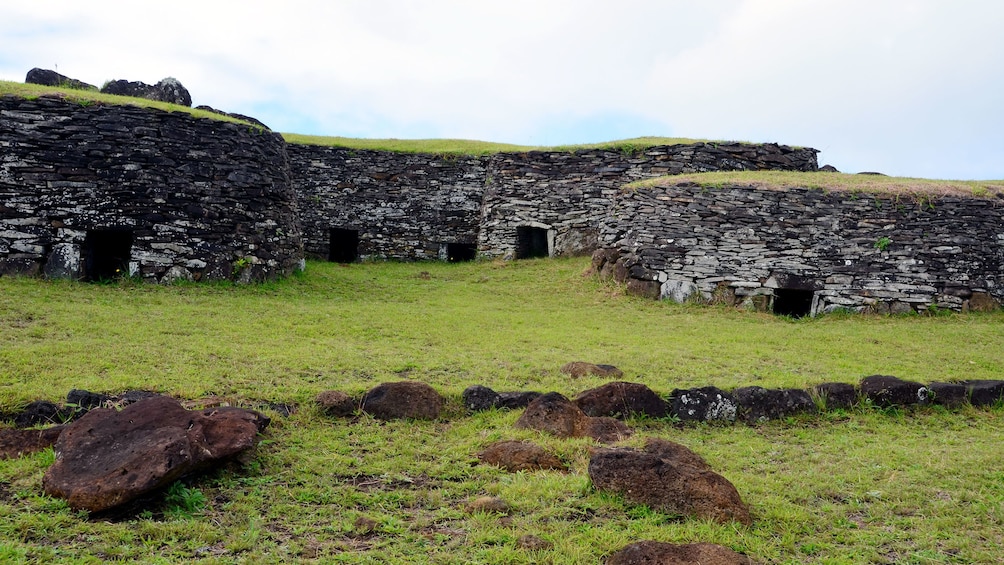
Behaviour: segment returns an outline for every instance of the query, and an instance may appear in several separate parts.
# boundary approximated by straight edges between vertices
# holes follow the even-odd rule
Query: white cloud
[[[191,90],[195,103],[256,115],[276,128],[311,133],[409,137],[451,136],[531,143],[604,140],[630,132],[791,143],[821,147],[825,159],[846,169],[880,169],[899,174],[1004,176],[1004,166],[987,154],[1004,152],[1002,113],[996,101],[1004,72],[1004,36],[995,28],[1004,13],[1004,5],[990,2],[940,2],[936,0],[736,0],[709,2],[638,0],[511,0],[506,2],[355,0],[221,3],[178,0],[168,6],[133,1],[97,0],[88,3],[51,0],[19,3],[0,9],[0,78],[20,81],[31,66],[47,67],[92,83],[121,78],[151,82],[174,75]]]

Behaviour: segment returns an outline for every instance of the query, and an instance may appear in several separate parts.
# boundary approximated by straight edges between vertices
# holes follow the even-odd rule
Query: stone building
[[[259,127],[128,105],[81,104],[46,95],[32,100],[5,95],[0,101],[0,275],[17,273],[88,280],[110,279],[126,274],[151,281],[238,279],[246,281],[272,279],[292,273],[302,262],[302,245],[296,200],[290,184],[286,146],[281,137]]]
[[[903,197],[801,188],[777,190],[739,186],[711,188],[691,184],[675,184],[669,179],[658,186],[622,191],[601,227],[601,250],[594,255],[594,264],[600,272],[626,282],[634,292],[655,298],[736,304],[798,317],[835,311],[910,312],[942,307],[955,310],[996,308],[1004,299],[1004,194],[975,197]]]

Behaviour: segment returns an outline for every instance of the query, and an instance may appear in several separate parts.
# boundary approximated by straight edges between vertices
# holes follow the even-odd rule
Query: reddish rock
[[[560,372],[570,375],[573,379],[588,375],[592,375],[607,378],[623,378],[623,372],[613,365],[597,364],[579,361],[576,361],[565,364],[560,368]]]
[[[184,475],[230,458],[254,446],[257,434],[268,425],[270,419],[256,412],[238,408],[225,407],[194,411],[185,410],[178,401],[169,397],[156,397],[134,403],[119,411],[108,408],[95,409],[64,429],[55,445],[56,460],[43,477],[43,488],[48,495],[67,499],[72,508],[99,511],[122,504],[150,491],[164,487]]]
[[[354,414],[358,406],[358,401],[342,391],[332,391],[334,390],[321,392],[316,398],[316,402],[324,413],[329,416],[336,417],[348,417]]]
[[[669,414],[669,405],[645,384],[616,381],[606,384],[596,388],[585,391],[575,397],[574,402],[588,416],[600,417],[604,416],[622,419],[631,415],[642,415],[654,418],[663,418]]]
[[[10,459],[38,452],[43,450],[55,444],[60,434],[65,426],[57,426],[38,430],[6,429],[0,429],[0,459]]]
[[[706,543],[684,544],[675,544],[653,541],[642,541],[627,546],[609,556],[605,561],[605,565],[755,565],[755,562],[746,556],[719,545]]]
[[[515,424],[517,428],[532,429],[546,432],[559,437],[591,437],[601,442],[609,443],[628,437],[632,431],[621,422],[611,418],[599,418],[589,417],[564,396],[556,392],[550,392],[535,399],[526,409]]]
[[[645,505],[663,512],[712,520],[722,523],[733,521],[748,525],[752,522],[749,512],[735,488],[727,479],[703,466],[692,464],[696,454],[683,455],[682,446],[671,448],[660,442],[646,446],[646,451],[623,448],[618,449],[602,448],[593,451],[588,468],[590,478],[597,489],[622,494],[628,501]]]
[[[536,444],[520,441],[499,441],[488,446],[478,454],[478,458],[484,463],[498,466],[510,472],[544,470],[554,470],[567,471],[567,466],[557,457]]]
[[[674,465],[683,465],[692,467],[699,470],[706,470],[711,471],[711,468],[701,456],[688,448],[680,444],[660,438],[647,438],[644,448],[644,452],[654,455],[661,459]]]
[[[381,384],[367,392],[362,399],[361,410],[381,420],[408,419],[422,419],[429,420],[438,418],[445,402],[440,394],[430,386],[424,383],[412,381],[403,381]]]

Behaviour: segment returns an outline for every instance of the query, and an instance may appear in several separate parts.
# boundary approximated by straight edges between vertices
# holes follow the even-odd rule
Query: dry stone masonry
[[[630,181],[682,173],[728,170],[817,170],[816,150],[772,144],[697,143],[624,150],[594,149],[467,156],[402,153],[288,144],[266,128],[132,106],[74,103],[53,95],[30,100],[8,96],[0,101],[0,273],[97,280],[129,274],[150,281],[233,279],[251,282],[285,276],[301,266],[304,254],[339,262],[374,259],[463,261],[480,257],[529,258],[593,253],[596,271],[626,282],[630,291],[655,298],[725,302],[797,316],[844,310],[886,313],[996,308],[1004,298],[1004,201],[999,198],[908,198],[806,189],[771,190],[739,186],[710,188],[669,182],[651,188],[623,189]]]
[[[235,279],[248,281],[272,279],[292,273],[302,262],[302,244],[295,198],[291,189],[285,143],[278,135],[254,126],[193,117],[189,114],[128,106],[85,105],[47,96],[30,100],[5,95],[0,104],[0,275],[15,273],[90,280],[113,278],[126,274],[152,281]]]
[[[709,188],[690,183],[624,190],[602,224],[601,249],[594,256],[594,268],[623,281],[638,293],[682,302],[690,300],[736,304],[797,316],[841,310],[902,313],[939,308],[956,310],[996,308],[1004,298],[1004,200],[999,198],[901,197],[798,188],[781,191],[740,186]]]
[[[291,144],[288,148],[304,231],[305,249],[307,255],[342,262],[370,259],[421,260],[425,259],[468,260],[475,258],[478,227],[486,170],[485,158],[401,153]]]

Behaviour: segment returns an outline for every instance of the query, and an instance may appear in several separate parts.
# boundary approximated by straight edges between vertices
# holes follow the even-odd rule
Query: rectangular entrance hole
[[[543,228],[525,226],[517,227],[517,241],[515,259],[523,259],[547,257],[550,256],[548,242],[548,230]]]
[[[129,274],[129,265],[133,240],[133,232],[125,230],[91,230],[86,233],[83,247],[84,271],[84,280],[91,282],[109,280],[113,280]]]
[[[355,262],[358,258],[359,234],[358,230],[335,228],[331,228],[329,232],[329,249],[328,260],[332,262],[343,263],[350,263]]]
[[[457,243],[446,243],[446,250],[447,260],[450,262],[465,262],[472,261],[476,258],[477,252],[477,248],[476,244]]]
[[[793,318],[800,318],[811,314],[813,295],[813,290],[785,289],[778,288],[774,292],[773,305],[772,309],[774,314],[779,315],[789,316]]]

